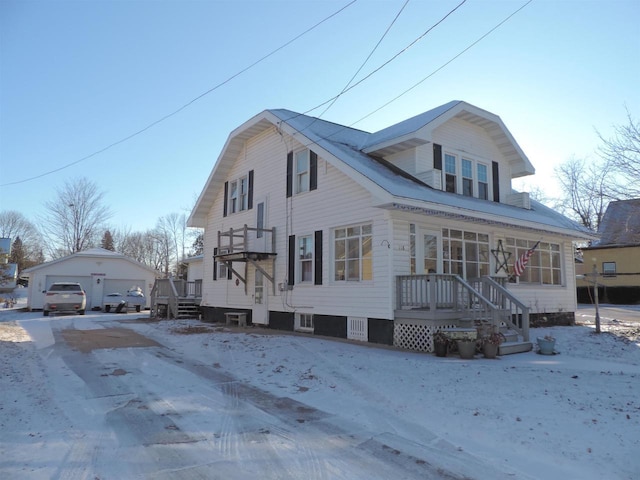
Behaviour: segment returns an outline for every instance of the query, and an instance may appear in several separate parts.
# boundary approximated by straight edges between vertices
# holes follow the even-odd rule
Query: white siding
[[[286,282],[288,235],[312,235],[317,230],[323,230],[323,286],[296,284],[292,291],[277,292],[274,299],[270,283],[265,285],[270,310],[293,311],[316,314],[361,316],[392,319],[393,315],[389,297],[391,282],[388,266],[391,256],[384,240],[390,241],[386,212],[372,207],[370,194],[319,156],[318,161],[318,189],[286,199],[286,152],[303,147],[289,137],[282,137],[271,130],[249,140],[235,163],[228,178],[233,179],[254,169],[254,209],[223,217],[223,191],[219,193],[208,217],[205,239],[203,302],[204,306],[249,307],[252,303],[254,268],[249,266],[247,295],[242,282],[223,280],[212,281],[213,271],[212,251],[217,245],[217,232],[248,225],[255,226],[255,209],[256,199],[268,197],[267,228],[276,227],[277,256],[275,278],[276,284]],[[373,257],[374,280],[370,282],[333,282],[333,257],[332,228],[364,222],[373,222]],[[269,270],[269,262],[264,262],[265,267]]]

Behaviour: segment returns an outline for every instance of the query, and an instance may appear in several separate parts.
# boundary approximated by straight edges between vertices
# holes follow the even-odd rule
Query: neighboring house
[[[203,279],[204,255],[198,255],[191,257],[187,258],[183,261],[187,266],[187,282],[194,282]]]
[[[11,238],[0,238],[0,292],[12,292],[17,285],[17,274],[18,276],[17,264],[13,263],[9,263],[9,258],[11,254]]]
[[[244,312],[253,324],[394,345],[415,350],[432,351],[432,334],[438,329],[478,323],[508,324],[517,330],[521,340],[528,340],[529,315],[573,318],[576,300],[573,242],[595,238],[586,229],[511,188],[511,179],[535,173],[533,167],[499,117],[462,101],[454,101],[373,134],[285,110],[266,110],[232,131],[189,218],[188,226],[204,228],[204,269],[201,308],[205,321],[220,321],[228,311]],[[512,278],[514,260],[538,244],[523,275]]]
[[[104,296],[113,293],[120,293],[124,295],[131,288],[137,286],[141,288],[147,300],[146,307],[150,307],[149,295],[156,279],[160,273],[140,263],[121,254],[101,248],[93,248],[23,270],[23,274],[29,277],[27,307],[33,310],[43,309],[44,303],[44,292],[55,282],[77,282],[81,284],[87,295],[87,310],[96,309],[102,306]]]
[[[594,269],[598,274],[597,280],[600,301],[621,304],[631,304],[640,303],[640,198],[631,200],[614,201],[609,204],[599,227],[600,241],[589,247],[582,248],[582,265],[576,267],[576,274],[587,274],[587,280],[577,280],[578,301],[582,303],[594,303],[593,289]]]

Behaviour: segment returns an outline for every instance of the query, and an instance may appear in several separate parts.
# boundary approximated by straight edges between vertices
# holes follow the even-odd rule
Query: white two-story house
[[[441,328],[483,322],[515,328],[523,341],[528,340],[529,320],[538,316],[573,316],[576,300],[573,242],[593,238],[586,229],[511,188],[511,179],[533,174],[535,169],[498,116],[462,101],[453,101],[373,134],[285,110],[266,110],[232,131],[190,216],[189,226],[205,228],[201,310],[205,321],[224,321],[224,312],[243,312],[253,324],[394,345],[415,350],[432,351],[431,334]],[[532,247],[536,247],[522,275],[514,276],[514,262]]]

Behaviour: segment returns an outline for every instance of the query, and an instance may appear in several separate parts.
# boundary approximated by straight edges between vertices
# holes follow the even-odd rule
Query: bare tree
[[[72,254],[94,246],[99,240],[99,236],[104,224],[111,217],[111,212],[102,202],[104,194],[98,189],[96,184],[85,178],[79,178],[65,183],[64,187],[58,190],[56,198],[52,201],[46,202],[45,206],[48,212],[42,219],[41,223],[43,232],[48,241],[51,256],[55,258],[60,256]]]
[[[43,262],[42,253],[42,238],[39,232],[32,222],[31,222],[22,214],[16,211],[9,210],[0,212],[0,238],[10,238],[14,243],[19,237],[21,244],[22,252],[29,266]]]
[[[612,171],[607,161],[593,162],[582,159],[572,158],[556,167],[555,174],[562,187],[562,194],[558,201],[556,207],[566,215],[572,218],[593,231],[597,231],[610,200],[615,199],[611,190],[612,176]]]
[[[598,131],[598,135],[603,144],[599,149],[599,153],[604,160],[617,173],[617,181],[613,188],[616,194],[620,198],[640,198],[640,122],[632,118],[631,114],[627,110],[627,117],[628,123],[624,125],[616,125],[614,131],[614,136],[609,139],[605,139]]]

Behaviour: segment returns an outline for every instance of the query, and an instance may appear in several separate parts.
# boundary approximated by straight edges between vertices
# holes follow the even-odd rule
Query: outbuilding
[[[32,310],[41,310],[44,305],[44,292],[55,282],[77,282],[81,284],[87,295],[87,310],[101,308],[104,296],[113,293],[119,293],[124,294],[134,287],[139,287],[144,293],[146,300],[146,308],[149,308],[149,295],[156,279],[162,276],[159,272],[145,265],[119,253],[100,248],[93,248],[26,269],[23,274],[29,278],[28,297],[27,307]]]

